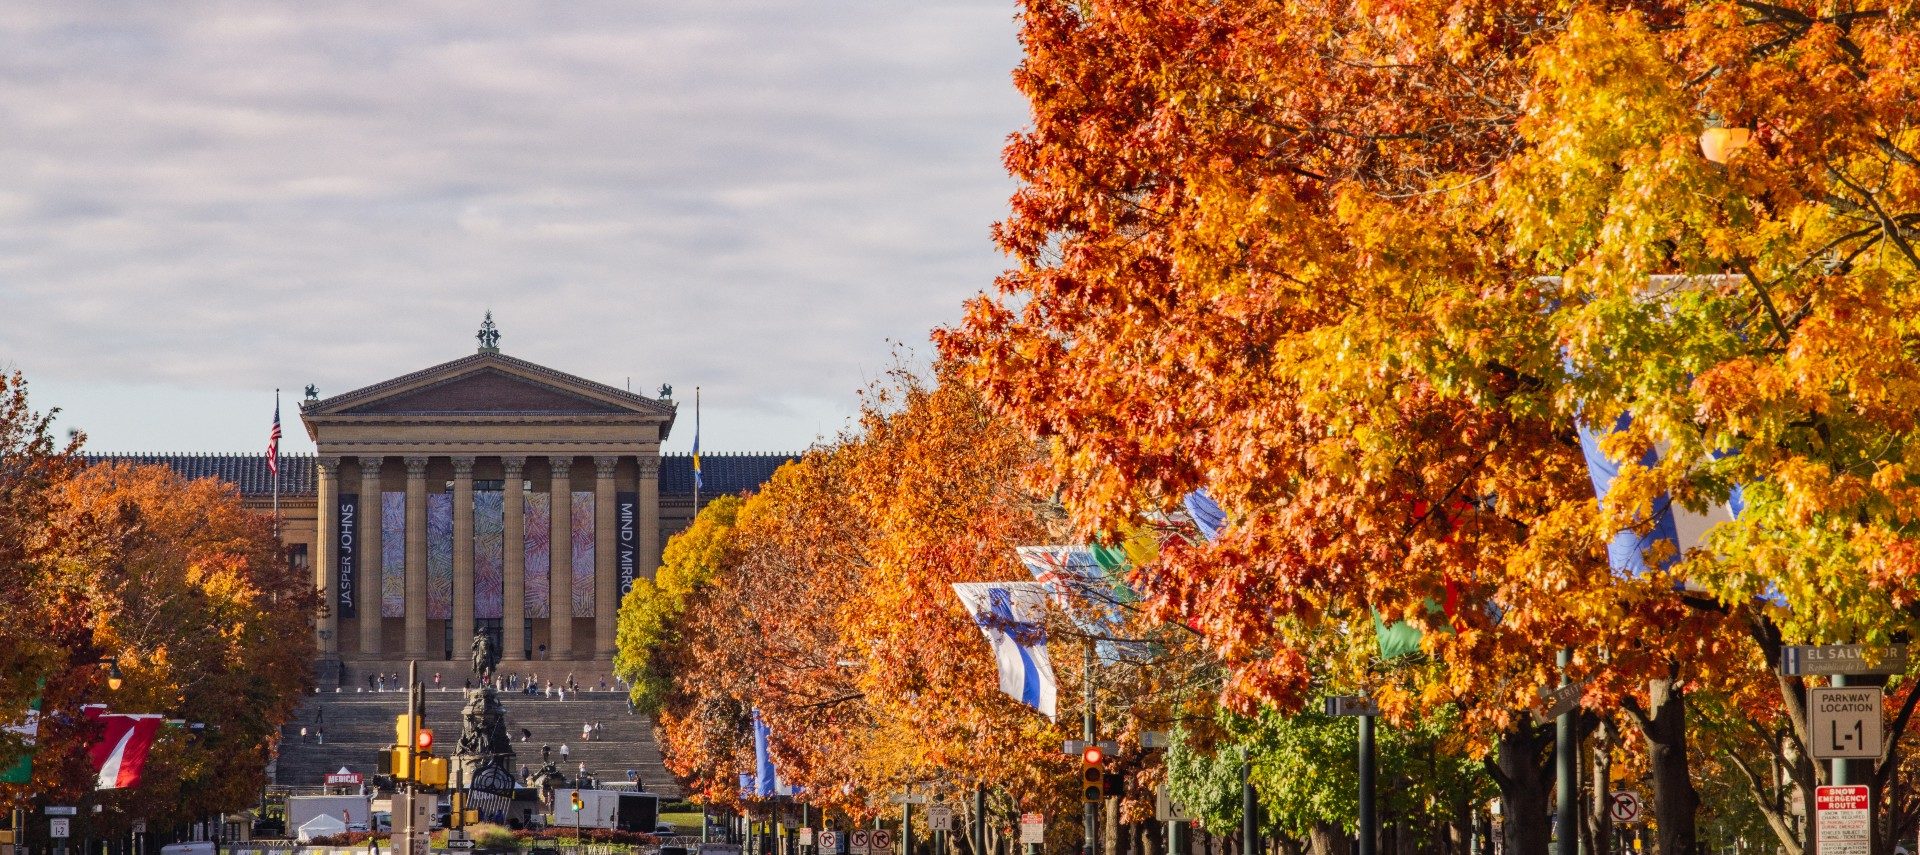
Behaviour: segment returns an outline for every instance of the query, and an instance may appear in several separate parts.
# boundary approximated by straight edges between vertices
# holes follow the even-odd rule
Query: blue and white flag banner
[[[1184,508],[1202,535],[1209,543],[1217,541],[1226,523],[1225,513],[1203,488],[1192,492],[1183,499]]]
[[[1608,545],[1609,565],[1617,576],[1638,577],[1651,571],[1645,559],[1647,551],[1658,543],[1666,543],[1671,553],[1662,564],[1663,569],[1675,562],[1688,550],[1700,547],[1708,527],[1737,518],[1742,509],[1741,494],[1736,488],[1729,503],[1710,508],[1708,513],[1696,513],[1674,503],[1669,495],[1663,493],[1656,500],[1649,516],[1642,519],[1652,524],[1645,533],[1632,529],[1619,531]],[[1625,463],[1608,456],[1600,446],[1606,437],[1582,421],[1577,424],[1579,439],[1597,499],[1604,504]],[[1655,448],[1646,452],[1637,463],[1650,469],[1661,462],[1663,449]],[[1631,416],[1622,414],[1608,435],[1631,426]]]
[[[753,718],[754,743],[756,771],[752,779],[751,791],[754,796],[762,798],[794,795],[795,789],[781,780],[770,756],[770,730],[764,722],[759,711],[755,709],[752,714]]]
[[[1048,653],[1045,626],[1046,592],[1042,584],[1026,582],[993,582],[989,583],[953,583],[955,593],[988,640],[996,658],[1002,691],[1052,720],[1057,716],[1057,688]]]
[[[1127,615],[1121,604],[1127,600],[1129,592],[1117,591],[1090,547],[1082,545],[1016,547],[1016,554],[1054,601],[1082,631],[1096,638],[1097,655],[1108,664],[1122,660],[1145,662],[1151,658],[1150,646],[1146,642],[1116,640]]]

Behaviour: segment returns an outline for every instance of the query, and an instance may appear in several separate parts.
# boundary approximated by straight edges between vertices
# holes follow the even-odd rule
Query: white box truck
[[[654,794],[607,790],[555,789],[551,826],[562,828],[573,827],[653,832],[658,812],[658,796]],[[582,804],[577,813],[572,806],[576,794]]]

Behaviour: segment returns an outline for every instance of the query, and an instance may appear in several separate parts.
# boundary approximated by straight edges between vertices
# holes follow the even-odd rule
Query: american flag
[[[282,433],[279,401],[276,395],[276,405],[266,453],[267,464],[271,474],[278,475],[278,448]]]

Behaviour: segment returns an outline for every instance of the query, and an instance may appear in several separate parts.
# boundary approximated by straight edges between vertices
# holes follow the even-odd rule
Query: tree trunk
[[[1502,813],[1502,834],[1505,855],[1547,855],[1550,841],[1549,813],[1550,809],[1552,729],[1523,723],[1516,729],[1502,734],[1490,770],[1500,790]]]
[[[1587,818],[1588,831],[1587,852],[1591,855],[1608,855],[1611,851],[1611,779],[1610,772],[1612,743],[1616,735],[1613,721],[1603,715],[1594,733],[1591,744],[1592,790],[1592,807]]]
[[[1700,800],[1690,780],[1684,694],[1673,677],[1649,681],[1649,711],[1639,722],[1649,750],[1649,770],[1653,785],[1653,816],[1657,829],[1658,852],[1662,855],[1697,855],[1696,816]]]
[[[1316,823],[1312,828],[1308,843],[1308,848],[1311,855],[1350,855],[1350,841],[1339,826],[1329,823]]]
[[[1453,855],[1467,855],[1471,850],[1471,843],[1474,832],[1475,812],[1470,793],[1463,788],[1455,793],[1450,828],[1450,841],[1449,852]]]

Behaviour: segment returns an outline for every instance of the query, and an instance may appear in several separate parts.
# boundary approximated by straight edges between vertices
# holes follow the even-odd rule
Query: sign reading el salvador
[[[358,498],[357,494],[342,494],[338,501],[338,535],[337,546],[338,568],[338,587],[337,608],[339,617],[356,618],[356,593]]]
[[[616,528],[615,545],[616,567],[619,595],[623,598],[631,589],[637,576],[638,555],[637,532],[638,494],[633,492],[620,492],[616,494],[615,510]]]

